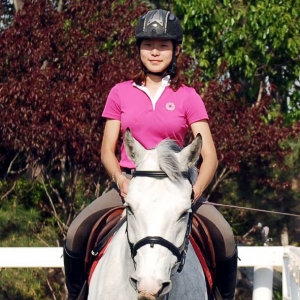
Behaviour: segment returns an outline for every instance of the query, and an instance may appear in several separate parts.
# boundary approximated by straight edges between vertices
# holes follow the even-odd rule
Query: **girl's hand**
[[[126,176],[122,174],[123,175],[120,175],[117,181],[117,185],[120,191],[121,196],[124,198],[127,196],[129,183],[130,183],[130,179],[126,177]]]
[[[193,187],[194,197],[194,201],[196,202],[201,196],[203,192],[203,191],[200,185],[196,183]]]

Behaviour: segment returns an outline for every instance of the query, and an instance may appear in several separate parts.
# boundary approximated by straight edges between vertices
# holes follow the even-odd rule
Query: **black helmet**
[[[136,27],[135,36],[137,40],[153,38],[162,39],[167,39],[172,40],[176,42],[176,44],[181,44],[183,37],[183,31],[179,19],[173,14],[168,11],[160,9],[152,10],[147,13],[140,18]]]

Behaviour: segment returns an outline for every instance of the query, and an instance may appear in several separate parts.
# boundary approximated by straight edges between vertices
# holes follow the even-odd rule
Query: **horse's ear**
[[[202,144],[202,137],[200,133],[199,132],[193,141],[193,142],[181,150],[181,152],[177,155],[179,155],[179,159],[182,166],[187,169],[192,166],[195,165],[199,158],[201,152]]]
[[[129,128],[127,128],[124,135],[124,144],[128,157],[137,165],[139,161],[143,158],[145,153],[145,149],[133,136]]]

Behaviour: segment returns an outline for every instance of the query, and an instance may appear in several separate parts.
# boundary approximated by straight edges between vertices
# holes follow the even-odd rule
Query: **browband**
[[[147,177],[162,178],[166,178],[169,176],[163,171],[141,171],[135,170],[132,172],[132,176],[135,177]],[[186,172],[181,172],[181,175],[186,178],[189,178],[189,173],[185,171]]]

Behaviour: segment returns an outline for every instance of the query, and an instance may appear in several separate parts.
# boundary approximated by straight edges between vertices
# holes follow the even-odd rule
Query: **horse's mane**
[[[182,174],[183,171],[188,171],[191,182],[194,183],[198,176],[198,170],[194,165],[187,170],[183,170],[183,169],[179,162],[174,154],[179,152],[183,149],[173,140],[167,139],[159,143],[156,148],[158,155],[158,162],[161,170],[165,172],[169,178],[173,181],[177,181],[181,179],[183,175]]]

